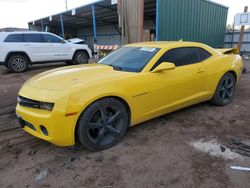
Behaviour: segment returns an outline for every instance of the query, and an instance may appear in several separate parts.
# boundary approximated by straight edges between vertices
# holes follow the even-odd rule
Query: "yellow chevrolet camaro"
[[[94,151],[106,149],[116,144],[123,136],[128,127],[182,108],[205,101],[209,101],[216,105],[223,106],[228,104],[232,101],[235,91],[235,87],[243,68],[241,57],[235,53],[236,49],[214,49],[204,44],[191,42],[149,42],[126,45],[102,59],[99,63],[60,68],[42,73],[30,79],[24,84],[19,93],[16,113],[21,127],[30,134],[59,146],[73,146],[77,140],[87,148]]]

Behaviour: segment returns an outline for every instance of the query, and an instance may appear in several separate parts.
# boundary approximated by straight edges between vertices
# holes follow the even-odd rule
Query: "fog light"
[[[40,125],[40,128],[42,132],[45,136],[48,136],[48,132],[46,128],[42,125]]]

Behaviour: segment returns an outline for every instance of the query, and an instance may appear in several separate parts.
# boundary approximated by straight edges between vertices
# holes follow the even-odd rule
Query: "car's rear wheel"
[[[87,52],[83,51],[77,51],[74,56],[73,60],[74,64],[87,64],[89,60],[89,56],[88,56]]]
[[[82,114],[79,119],[78,124],[78,128],[77,133],[79,142],[83,145],[89,149],[93,151],[97,151],[109,148],[113,146],[118,143],[125,133],[129,123],[129,118],[128,113],[125,106],[120,101],[113,98],[106,98],[95,102],[88,107]]]
[[[236,79],[235,76],[231,73],[226,73],[220,80],[214,95],[211,101],[212,104],[220,106],[224,106],[229,104],[232,102],[235,92]]]
[[[8,68],[12,71],[16,73],[19,73],[27,71],[28,67],[28,63],[29,63],[27,58],[22,55],[14,55],[10,57],[8,61]]]

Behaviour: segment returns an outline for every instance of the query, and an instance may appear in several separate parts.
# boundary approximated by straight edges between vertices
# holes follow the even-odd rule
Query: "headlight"
[[[20,96],[17,98],[17,102],[18,102],[20,106],[22,106],[30,108],[42,109],[43,110],[52,111],[54,106],[54,103],[44,102],[34,100],[30,99]]]
[[[54,107],[54,103],[40,102],[39,107],[40,109],[49,110],[47,111],[52,111],[53,107]]]

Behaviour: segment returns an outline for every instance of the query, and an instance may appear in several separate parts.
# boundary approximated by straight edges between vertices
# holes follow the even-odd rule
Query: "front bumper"
[[[41,101],[46,101],[46,97],[55,102],[55,105],[52,111],[49,111],[38,109],[26,107],[17,104],[16,109],[16,114],[18,118],[21,128],[34,136],[47,141],[58,146],[71,146],[75,144],[75,127],[77,120],[77,116],[66,116],[68,96],[67,92],[63,91],[62,92],[56,91],[46,91],[46,95],[43,95],[43,90],[32,88],[25,86],[21,90],[18,94],[24,97],[36,100],[40,100],[29,95],[31,92],[33,96],[39,96]],[[43,131],[45,127],[46,131]]]

